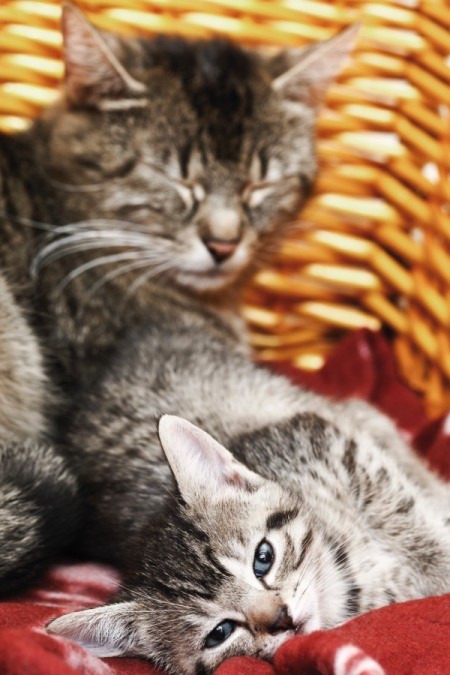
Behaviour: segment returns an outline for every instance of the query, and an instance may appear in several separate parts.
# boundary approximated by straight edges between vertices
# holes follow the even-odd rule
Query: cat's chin
[[[241,270],[226,271],[217,268],[206,271],[185,271],[177,273],[176,281],[179,286],[188,290],[199,293],[218,293],[237,283],[239,279]]]
[[[292,629],[288,630],[271,637],[270,646],[268,645],[266,650],[261,650],[258,652],[258,656],[268,661],[272,661],[275,654],[279,647],[290,639],[309,633],[316,629],[313,625],[309,628],[307,624],[308,622],[305,623],[301,622]]]
[[[277,651],[284,643],[293,638],[297,636],[302,634],[302,631],[298,632],[295,628],[294,630],[288,630],[271,637],[269,643],[264,647],[259,649],[256,656],[272,663],[274,655]]]

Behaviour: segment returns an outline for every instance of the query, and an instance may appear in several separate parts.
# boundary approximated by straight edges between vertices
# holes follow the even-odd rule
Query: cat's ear
[[[128,101],[130,105],[138,97],[143,97],[146,89],[144,85],[134,79],[121,64],[107,42],[78,9],[69,3],[64,3],[62,13],[63,48],[65,67],[65,74],[64,83],[66,95],[70,103],[83,106],[105,107],[120,107],[120,102]],[[117,38],[110,36],[110,42]]]
[[[181,495],[186,503],[190,503],[205,495],[212,498],[222,496],[226,492],[253,492],[263,483],[263,479],[257,474],[249,470],[242,464],[236,461],[231,453],[207,433],[185,420],[176,416],[164,415],[159,422],[158,431],[161,444],[173,473]]]
[[[108,657],[130,655],[134,654],[133,645],[133,632],[132,627],[135,602],[122,602],[80,611],[64,615],[50,622],[46,627],[47,632],[70,640],[78,644],[99,658]]]
[[[272,88],[285,98],[290,100],[303,102],[315,107],[319,106],[322,101],[327,89],[336,77],[354,46],[357,34],[359,30],[359,25],[353,25],[327,40],[315,43],[304,48],[289,48],[282,51],[276,58],[280,62],[284,63],[286,70],[275,78],[272,83]]]

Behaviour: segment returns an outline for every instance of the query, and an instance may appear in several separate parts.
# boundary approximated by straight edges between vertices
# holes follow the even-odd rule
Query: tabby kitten
[[[352,44],[352,31],[305,49],[287,49],[270,58],[219,40],[191,43],[181,39],[131,39],[96,31],[72,5],[62,11],[66,77],[60,102],[42,115],[26,133],[0,137],[0,353],[2,373],[0,396],[0,466],[4,480],[0,492],[0,514],[5,514],[0,527],[0,589],[10,590],[41,567],[45,558],[71,537],[77,525],[78,501],[75,479],[67,474],[64,462],[47,444],[55,436],[52,421],[56,414],[53,403],[64,398],[68,408],[80,389],[88,389],[107,365],[116,345],[134,327],[148,323],[155,315],[170,316],[181,306],[215,318],[223,330],[221,316],[227,320],[226,341],[233,342],[243,331],[236,312],[238,291],[247,276],[271,254],[305,199],[315,175],[314,124],[318,102]],[[48,378],[65,388],[50,401]],[[50,547],[50,536],[61,527],[67,536],[55,536]],[[9,534],[15,523],[18,535],[13,543]]]
[[[105,364],[116,341],[132,325],[145,322],[154,301],[149,288],[152,279],[216,310],[237,310],[237,292],[246,278],[272,255],[284,232],[291,227],[315,177],[314,126],[318,104],[353,43],[353,28],[331,40],[307,47],[283,50],[271,57],[219,40],[189,42],[179,38],[134,39],[104,33],[93,28],[75,7],[68,5],[63,12],[65,78],[61,101],[35,122],[29,132],[8,137],[0,136],[0,268],[9,269],[16,299],[34,309],[34,325],[64,370],[66,383],[87,385]]]
[[[388,419],[362,402],[335,403],[294,388],[288,382],[249,363],[213,325],[181,307],[170,326],[158,324],[129,344],[97,390],[86,399],[74,420],[66,454],[79,476],[87,508],[82,545],[89,554],[120,564],[125,572],[124,587],[112,604],[63,616],[48,624],[49,632],[76,641],[99,656],[129,655],[148,658],[174,673],[210,673],[229,656],[246,655],[270,659],[281,644],[294,635],[334,627],[359,614],[387,604],[450,591],[450,491],[411,452]],[[203,426],[232,451],[233,455],[201,429],[179,417],[164,415],[159,422],[159,438],[171,469],[164,461],[154,423],[158,409],[186,417]]]

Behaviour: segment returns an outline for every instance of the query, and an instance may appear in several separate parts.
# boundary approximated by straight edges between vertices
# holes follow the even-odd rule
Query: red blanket
[[[361,616],[332,631],[319,631],[310,635],[293,638],[279,649],[272,664],[246,658],[231,659],[219,668],[218,675],[380,675],[384,672],[393,675],[448,675],[450,671],[450,595],[389,606]],[[53,567],[35,588],[0,604],[0,675],[73,675],[78,672],[87,675],[156,675],[156,670],[148,663],[131,659],[97,659],[78,647],[64,640],[46,635],[43,627],[47,621],[65,612],[88,607],[105,602],[114,592],[119,582],[118,575],[112,569],[96,564],[62,564]],[[307,375],[285,369],[285,373],[295,381],[317,391],[339,397],[356,395],[371,401],[394,418],[423,455],[446,477],[450,480],[450,417],[428,424],[420,400],[398,380],[389,347],[380,336],[364,332],[347,338],[320,373]]]

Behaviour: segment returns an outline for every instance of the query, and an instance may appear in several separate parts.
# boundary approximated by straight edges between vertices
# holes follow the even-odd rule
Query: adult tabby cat
[[[29,132],[11,137],[0,136],[1,189],[0,194],[1,229],[0,268],[7,271],[14,295],[22,305],[35,307],[34,324],[64,368],[68,382],[89,382],[106,361],[110,349],[129,326],[146,320],[154,300],[148,301],[147,282],[156,275],[162,283],[217,310],[222,306],[236,308],[236,289],[273,252],[309,192],[315,176],[314,127],[317,105],[353,42],[353,30],[306,49],[288,49],[268,58],[220,40],[190,43],[181,39],[133,39],[97,32],[73,6],[62,12],[66,72],[61,102],[36,121]]]
[[[10,590],[39,568],[54,550],[71,538],[77,522],[78,502],[76,487],[61,458],[47,445],[54,435],[55,401],[63,398],[55,385],[64,385],[64,400],[69,408],[78,391],[89,387],[105,367],[116,344],[134,327],[152,321],[157,313],[173,317],[182,307],[223,327],[226,318],[229,343],[240,330],[236,309],[238,291],[246,276],[266,259],[296,215],[315,176],[314,121],[318,102],[352,43],[352,31],[306,49],[288,49],[268,58],[221,41],[190,43],[180,39],[131,39],[97,32],[73,6],[66,6],[62,15],[66,72],[61,101],[36,121],[27,133],[0,137],[0,429],[2,485],[0,495],[0,589]]]

